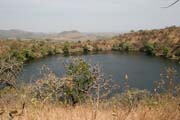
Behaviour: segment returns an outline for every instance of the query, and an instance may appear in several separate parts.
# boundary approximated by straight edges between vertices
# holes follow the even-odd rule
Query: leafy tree
[[[65,42],[64,45],[63,50],[64,56],[68,56],[69,54],[70,43],[69,42]]]
[[[73,59],[69,64],[65,65],[67,69],[66,72],[66,76],[62,78],[59,78],[54,74],[50,71],[49,75],[48,73],[47,75],[47,71],[44,78],[40,80],[36,81],[36,83],[32,90],[32,93],[35,98],[41,100],[47,100],[49,99],[53,101],[60,101],[66,104],[69,104],[74,105],[77,103],[82,103],[88,100],[94,101],[94,100],[98,101],[103,98],[110,94],[111,90],[111,88],[115,89],[117,87],[110,83],[110,80],[106,80],[100,73],[98,66],[93,67],[82,59],[77,59]]]
[[[154,44],[149,43],[145,43],[143,50],[144,48],[144,52],[145,52],[149,55],[155,55],[155,48]]]

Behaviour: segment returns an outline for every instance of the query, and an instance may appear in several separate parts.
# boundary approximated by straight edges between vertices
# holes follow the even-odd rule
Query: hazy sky
[[[78,30],[84,32],[120,32],[124,31],[141,29],[162,28],[168,26],[175,25],[180,26],[180,2],[170,8],[166,9],[160,7],[166,6],[176,0],[0,0],[0,29],[19,29],[31,31],[48,32],[60,32],[66,30]]]

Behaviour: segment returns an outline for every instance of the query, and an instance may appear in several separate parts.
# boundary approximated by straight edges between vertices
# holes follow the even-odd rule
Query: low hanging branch
[[[178,0],[176,0],[176,1],[169,5],[170,6],[164,7],[162,8],[168,8],[174,5],[178,2],[180,1]]]

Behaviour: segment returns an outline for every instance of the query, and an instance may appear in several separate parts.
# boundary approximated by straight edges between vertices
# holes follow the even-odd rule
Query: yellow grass
[[[92,105],[80,105],[73,107],[69,107],[67,106],[65,107],[61,105],[49,104],[39,104],[35,106],[33,105],[27,105],[24,110],[23,114],[16,116],[16,114],[14,114],[14,119],[12,120],[180,120],[180,114],[179,107],[176,102],[171,102],[173,103],[168,103],[164,105],[160,105],[155,107],[143,105],[140,105],[131,109],[125,108],[106,107],[103,107],[96,111],[90,106]],[[14,108],[12,110],[12,105],[1,105],[1,107],[6,107],[5,111],[0,117],[1,120],[9,120],[10,117],[9,114]],[[20,110],[20,106],[16,105],[17,115]]]

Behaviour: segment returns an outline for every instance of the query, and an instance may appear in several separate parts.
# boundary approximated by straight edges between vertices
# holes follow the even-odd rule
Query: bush
[[[99,53],[97,52],[102,51],[102,48],[99,48],[97,44],[96,44],[94,45],[93,46],[93,51]]]
[[[133,89],[129,89],[131,90],[128,90],[119,95],[114,96],[111,101],[115,104],[121,104],[127,107],[132,107],[138,104],[139,102],[144,101],[145,101],[151,98],[151,95],[149,91],[145,90]]]
[[[88,54],[90,51],[87,45],[86,45],[84,46],[83,47],[83,52],[84,54]]]
[[[112,48],[112,50],[117,51],[124,51],[129,52],[130,51],[134,51],[133,46],[127,42],[123,42],[121,43],[118,45],[119,44],[114,44]]]
[[[20,51],[14,51],[12,55],[13,57],[17,58],[18,61],[23,62],[30,60],[33,60],[35,56],[34,55],[31,49],[24,49]]]
[[[22,64],[13,57],[7,57],[9,58],[1,59],[0,62],[0,89],[1,89],[8,86],[12,88],[16,88],[16,79],[18,74],[21,70],[22,68]]]
[[[22,53],[22,54],[25,58],[25,60],[33,60],[34,59],[34,55],[32,51],[33,50],[28,49],[24,49]]]
[[[113,51],[119,51],[119,46],[116,44],[114,44],[112,48]]]
[[[101,75],[98,67],[97,66],[93,67],[86,62],[82,59],[73,59],[70,63],[65,66],[67,68],[66,72],[66,76],[62,78],[61,79],[57,77],[51,72],[48,73],[50,74],[45,73],[46,75],[43,79],[36,81],[36,83],[34,87],[33,85],[32,93],[34,97],[41,100],[45,100],[60,101],[66,104],[76,105],[74,104],[79,103],[80,103],[84,102],[89,99],[100,99],[104,97],[110,93],[108,88],[112,87],[109,84],[109,79],[108,81],[103,78],[103,75]]]
[[[153,55],[151,56],[155,55],[155,48],[154,44],[149,43],[145,43],[144,46],[143,50],[145,50],[143,51],[149,55]]]
[[[120,43],[119,46],[120,51],[128,51],[126,52],[130,51],[133,51],[133,49],[132,45],[127,42],[122,42],[124,43]]]
[[[163,55],[167,57],[170,50],[170,48],[166,46],[164,46],[163,49]]]
[[[84,61],[82,59],[78,59],[68,65],[67,76],[73,76],[69,78],[72,78],[67,82],[66,83],[64,87],[65,87],[64,91],[66,94],[65,98],[70,98],[74,99],[74,102],[77,102],[84,101],[87,96],[86,96],[89,89],[93,84],[93,83],[95,80],[93,76],[93,73],[92,73],[90,65],[89,65]],[[65,78],[66,82],[67,81],[66,79],[68,78]]]
[[[168,67],[164,72],[165,73],[160,74],[161,80],[156,82],[155,83],[156,87],[156,91],[168,93],[168,95],[173,95],[178,94],[180,93],[177,93],[176,89],[175,91],[177,85],[175,83],[175,76],[177,75],[177,71],[173,68],[172,67]]]
[[[12,54],[13,57],[17,58],[18,61],[22,62],[26,61],[26,59],[24,55],[20,52],[16,51],[15,50]]]
[[[64,56],[69,56],[69,50],[70,46],[69,42],[65,42],[64,45],[63,50]]]

